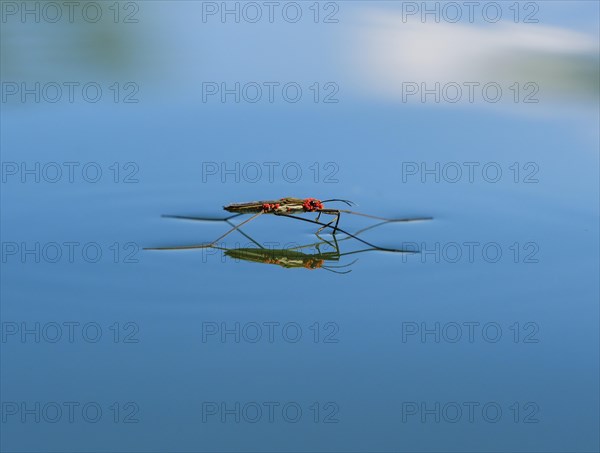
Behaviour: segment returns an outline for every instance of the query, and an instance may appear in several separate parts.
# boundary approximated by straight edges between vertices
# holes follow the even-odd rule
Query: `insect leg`
[[[322,213],[329,214],[337,217],[326,224],[324,224],[319,230],[318,229],[316,234],[320,233],[323,229],[330,227],[333,222],[335,221],[335,225],[333,228],[333,233],[331,234],[335,235],[337,231],[339,222],[340,215],[340,211],[338,210],[326,209],[328,210],[323,210],[319,211],[319,215],[316,220],[317,223],[319,219],[319,218]]]
[[[171,215],[162,215],[163,218],[168,218],[188,220],[201,221],[228,221],[233,218],[234,218],[244,214],[241,213],[237,213],[232,215],[225,218],[200,217],[191,216]]]
[[[240,227],[256,218],[264,212],[259,212],[238,225],[236,225],[224,234],[210,243],[194,245],[184,246],[167,247],[153,248],[145,248],[145,250],[187,250],[194,249],[209,248],[213,247],[217,242],[225,237],[234,231],[238,230]]]
[[[336,215],[336,221],[333,232],[333,235],[335,235],[337,231],[338,226],[341,215],[341,214],[339,211]]]
[[[394,249],[389,248],[379,247],[352,234],[340,228],[336,228],[341,232],[346,235],[374,249],[381,251],[395,252],[404,253],[419,253],[414,250],[410,250]],[[333,229],[333,227],[323,223],[297,216],[289,214],[275,214],[283,217],[287,217],[293,219],[317,224],[326,227]]]
[[[257,218],[259,216],[263,214],[263,212],[261,211],[252,216],[241,223],[235,226],[224,234],[215,240],[210,243],[210,247],[216,243],[231,233],[237,230],[242,226]]]
[[[432,220],[432,217],[412,218],[404,218],[392,219],[384,218],[367,214],[346,210],[340,210],[337,212],[344,213],[365,217],[388,222],[404,222],[415,221]]]

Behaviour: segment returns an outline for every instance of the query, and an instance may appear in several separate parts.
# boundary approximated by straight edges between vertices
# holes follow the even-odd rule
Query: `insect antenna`
[[[323,266],[320,268],[330,272],[338,274],[347,274],[351,272],[352,272],[352,270],[342,271],[337,271],[328,267]]]
[[[331,269],[335,269],[348,267],[352,265],[358,261],[358,258],[351,262],[343,265],[328,265],[327,267]]]
[[[348,205],[348,206],[352,206],[356,205],[355,203],[349,200],[337,199],[330,199],[326,200],[322,200],[322,203],[331,202],[342,202]]]

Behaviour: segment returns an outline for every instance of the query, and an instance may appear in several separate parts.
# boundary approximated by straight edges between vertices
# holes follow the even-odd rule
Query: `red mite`
[[[322,203],[321,201],[314,198],[306,198],[303,203],[303,207],[305,212],[313,212],[318,210],[322,210],[324,208]]]
[[[261,202],[260,209],[264,213],[289,212],[316,212],[324,209],[323,203],[320,200],[313,198],[300,199],[287,198],[278,201],[280,202]],[[224,209],[230,212],[256,213],[254,203],[231,205],[225,207]]]

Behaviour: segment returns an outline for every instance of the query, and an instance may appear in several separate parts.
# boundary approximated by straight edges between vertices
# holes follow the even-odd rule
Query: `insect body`
[[[224,206],[224,210],[234,213],[237,215],[246,214],[255,214],[255,216],[262,214],[284,215],[289,217],[298,218],[292,214],[309,213],[314,212],[318,214],[315,222],[319,221],[321,214],[327,214],[335,216],[335,219],[326,224],[322,224],[321,228],[316,232],[319,232],[328,227],[335,221],[333,229],[333,235],[338,231],[338,226],[341,213],[345,213],[368,217],[381,220],[389,220],[383,218],[346,210],[330,209],[324,207],[324,203],[331,202],[342,202],[352,207],[352,202],[347,200],[335,199],[326,200],[322,201],[315,198],[298,198],[288,197],[276,200],[257,201],[246,203],[240,203]]]
[[[319,212],[324,210],[323,202],[319,200],[312,198],[301,199],[288,197],[277,200],[257,201],[246,203],[240,203],[224,206],[224,210],[234,213],[247,214],[263,213],[268,214],[288,214],[308,212]],[[335,200],[326,200],[330,202]]]
[[[261,215],[269,214],[291,218],[312,223],[321,226],[317,233],[326,228],[333,229],[333,236],[339,231],[346,235],[374,248],[387,251],[399,251],[397,250],[378,247],[337,227],[342,213],[361,216],[388,222],[405,222],[431,219],[430,217],[418,218],[411,218],[389,219],[347,210],[326,208],[323,203],[340,202],[353,206],[351,201],[339,199],[319,200],[315,198],[298,198],[288,197],[275,200],[269,200],[230,204],[222,208],[234,215],[220,219],[211,219],[195,217],[177,216],[165,216],[167,217],[194,220],[219,220],[229,222],[233,218],[243,215],[253,214],[250,218],[236,225],[221,236],[210,243],[189,248],[201,248],[212,247],[220,240]],[[328,223],[319,222],[321,214],[336,216]],[[317,213],[317,218],[313,220],[301,217],[295,214],[303,214],[306,213]]]

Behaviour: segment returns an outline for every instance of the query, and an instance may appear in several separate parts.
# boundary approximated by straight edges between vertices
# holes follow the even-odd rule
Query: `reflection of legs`
[[[319,244],[325,243],[335,249],[337,245],[337,241],[334,235],[333,240],[335,241],[335,245],[331,242],[326,239],[322,238],[318,233],[315,233],[316,237],[322,242],[318,243],[317,244],[317,248]]]
[[[339,256],[339,247],[338,242],[336,236],[332,236],[333,242],[328,241],[328,240],[321,237],[318,233],[315,233],[316,236],[321,242],[314,244],[313,244],[318,253],[322,253],[320,249],[321,245],[325,244],[329,245]]]

